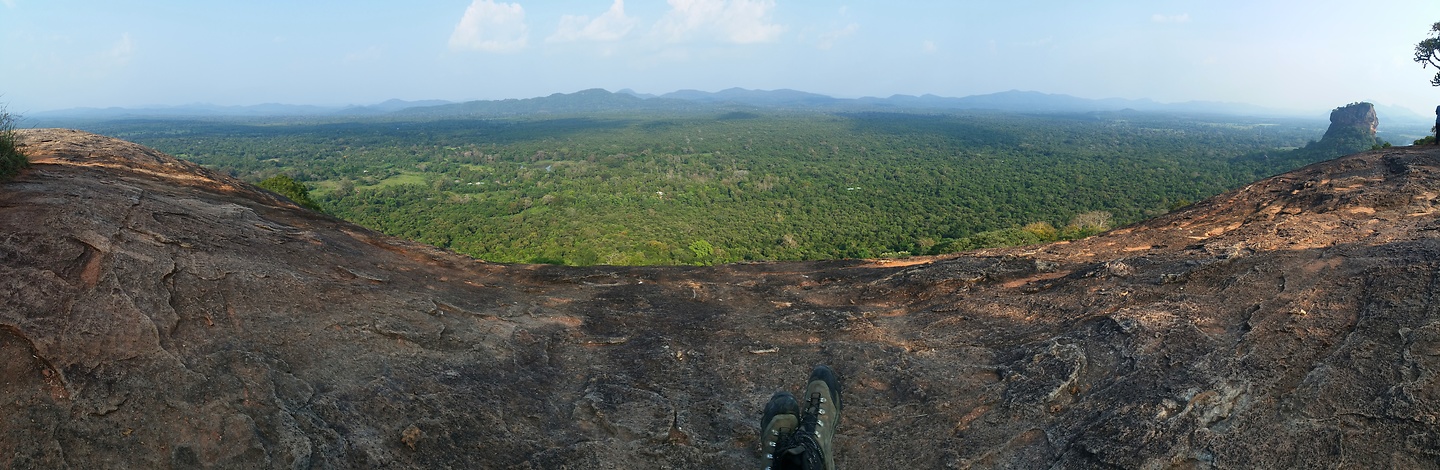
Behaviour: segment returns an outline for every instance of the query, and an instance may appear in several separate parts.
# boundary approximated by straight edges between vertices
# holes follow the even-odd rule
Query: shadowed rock
[[[1362,102],[1352,104],[1338,108],[1332,111],[1330,118],[1332,126],[1347,126],[1367,129],[1372,136],[1375,133],[1378,126],[1378,121],[1373,104]]]
[[[1367,137],[1373,139],[1376,134],[1379,122],[1373,104],[1365,102],[1351,104],[1334,109],[1330,116],[1330,125],[1322,139],[1334,139],[1343,135],[1352,134]]]
[[[844,468],[1188,467],[1249,468],[1364,466],[1435,468],[1440,454],[1440,304],[1436,298],[1440,258],[1440,150],[1395,148],[1349,156],[1265,180],[1157,219],[1081,241],[917,260],[737,264],[717,267],[568,267],[491,264],[383,235],[299,207],[248,185],[130,143],[74,131],[29,129],[20,134],[35,165],[0,186],[0,468],[192,467],[745,468],[758,464],[756,431],[762,405],[776,389],[797,390],[814,363],[831,364],[846,385],[837,459]]]

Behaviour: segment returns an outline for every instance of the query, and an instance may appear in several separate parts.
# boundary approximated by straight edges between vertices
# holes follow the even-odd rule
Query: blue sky
[[[19,113],[75,107],[277,103],[329,105],[370,104],[392,98],[456,100],[522,98],[593,88],[661,93],[682,89],[788,88],[846,97],[924,94],[963,96],[1019,89],[1097,98],[1148,98],[1164,102],[1199,100],[1239,102],[1285,109],[1321,111],[1357,100],[1405,106],[1427,115],[1440,100],[1440,89],[1427,84],[1434,71],[1411,61],[1414,46],[1440,18],[1440,2],[1433,0],[1365,2],[1343,1],[959,1],[619,0],[211,1],[181,0],[0,0],[0,101]]]

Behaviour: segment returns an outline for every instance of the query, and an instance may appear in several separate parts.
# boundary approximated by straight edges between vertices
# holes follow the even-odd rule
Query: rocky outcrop
[[[797,389],[813,363],[830,363],[846,385],[836,460],[845,468],[1147,468],[1440,467],[1440,304],[1435,297],[1440,274],[1440,151],[1399,147],[1354,155],[1275,177],[1151,221],[1081,241],[1026,248],[984,250],[941,259],[742,264],[713,267],[566,267],[489,264],[389,237],[309,211],[241,183],[132,144],[74,131],[31,130],[21,133],[35,164],[0,187],[0,468],[198,467],[745,468],[758,464],[756,433],[762,405],[776,389]]]
[[[1330,118],[1330,125],[1322,140],[1328,138],[1334,138],[1339,135],[1349,133],[1367,136],[1372,139],[1375,137],[1378,126],[1378,118],[1373,105],[1367,102],[1359,102],[1333,109]]]
[[[1378,126],[1378,120],[1373,104],[1366,102],[1359,102],[1340,107],[1332,111],[1330,118],[1331,126],[1346,126],[1366,129],[1369,134],[1374,135]]]

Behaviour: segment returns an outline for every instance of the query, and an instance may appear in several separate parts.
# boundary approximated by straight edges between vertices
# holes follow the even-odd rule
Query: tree
[[[711,264],[711,259],[714,254],[714,248],[710,243],[702,239],[691,243],[688,247],[697,260],[696,264],[706,265]]]
[[[303,184],[284,174],[280,174],[257,183],[258,186],[284,196],[301,206],[319,212],[323,212],[322,208],[309,197],[308,189]]]
[[[14,131],[14,118],[3,105],[0,105],[0,178],[7,178],[13,175],[23,168],[28,165],[28,161],[18,147],[17,137]]]
[[[1440,70],[1440,22],[1436,22],[1431,29],[1431,37],[1423,40],[1416,45],[1414,61],[1421,63],[1422,67],[1433,66]],[[1432,86],[1440,86],[1440,71],[1436,75],[1431,81]]]
[[[1425,39],[1416,45],[1414,60],[1422,64],[1422,68],[1433,65],[1440,70],[1440,21],[1431,26],[1430,37]],[[1440,107],[1437,107],[1437,125],[1432,131],[1436,132],[1436,136],[1440,136]],[[1432,86],[1440,86],[1440,71],[1437,71],[1436,76],[1431,79]],[[1415,143],[1419,144],[1420,140]]]
[[[1077,239],[1086,237],[1106,231],[1110,229],[1110,225],[1113,217],[1111,213],[1104,211],[1091,211],[1076,215],[1064,229],[1063,237],[1069,239]]]

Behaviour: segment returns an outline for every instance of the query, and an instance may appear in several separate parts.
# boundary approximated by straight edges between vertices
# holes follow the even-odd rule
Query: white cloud
[[[625,36],[637,23],[636,18],[625,16],[623,0],[615,0],[609,10],[592,20],[588,16],[580,15],[563,15],[557,31],[545,40],[549,42],[594,41],[615,41]]]
[[[453,32],[449,42],[451,48],[457,50],[469,49],[491,52],[510,52],[526,47],[528,36],[528,29],[524,21],[524,9],[517,3],[497,3],[493,0],[473,0]]]
[[[9,8],[15,8],[16,6],[16,1],[14,0],[0,0],[0,3]]]
[[[1151,20],[1156,23],[1187,23],[1190,19],[1188,13],[1176,15],[1163,15],[1159,13],[1152,15]]]
[[[818,49],[826,50],[831,49],[838,40],[848,36],[852,35],[858,31],[860,27],[857,23],[852,23],[841,29],[825,33],[820,36],[817,45]]]
[[[775,6],[774,0],[667,0],[672,9],[655,24],[655,31],[670,42],[683,42],[699,35],[713,35],[724,41],[739,44],[761,43],[775,41],[784,30],[784,26],[770,22],[770,13]]]
[[[927,53],[931,53],[935,52],[938,48],[935,42],[931,40],[926,40],[922,42],[921,47],[922,51]]]
[[[129,63],[134,54],[134,45],[129,33],[124,33],[119,41],[108,50],[107,55],[116,65],[125,65]]]

